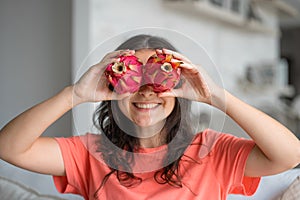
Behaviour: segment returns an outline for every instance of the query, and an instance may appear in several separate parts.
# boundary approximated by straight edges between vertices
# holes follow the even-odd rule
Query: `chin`
[[[143,128],[145,128],[153,126],[154,125],[150,122],[142,121],[137,121],[135,120],[133,121],[136,126]]]
[[[142,120],[138,119],[140,120],[135,120],[133,121],[135,125],[139,128],[146,129],[150,129],[147,131],[152,131],[156,132],[156,133],[161,131],[163,128],[165,124],[165,121],[159,121],[159,122],[152,120]]]

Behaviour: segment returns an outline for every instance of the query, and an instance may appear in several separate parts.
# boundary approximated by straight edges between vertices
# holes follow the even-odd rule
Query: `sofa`
[[[56,193],[50,194],[42,194],[35,189],[32,188],[26,185],[14,180],[12,180],[6,177],[0,176],[0,200],[80,200],[84,199],[76,195],[64,195]],[[54,188],[49,188],[49,191],[52,191],[50,190]],[[52,192],[47,192],[47,193],[51,193]],[[49,176],[49,180],[51,180],[50,178]]]

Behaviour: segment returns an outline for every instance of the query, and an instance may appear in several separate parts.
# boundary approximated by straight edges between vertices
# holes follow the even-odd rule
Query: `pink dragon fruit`
[[[132,93],[136,92],[139,88],[141,84],[143,72],[142,74],[142,63],[136,56],[132,55],[124,55],[126,56],[121,56],[118,58],[118,62],[112,63],[107,66],[105,72],[106,77],[111,84],[114,88],[115,91],[120,94],[128,92]]]
[[[180,79],[181,70],[178,66],[182,63],[180,62],[170,62],[173,57],[172,55],[160,54],[154,55],[148,59],[147,63],[144,69],[143,82],[146,85],[152,85],[153,87],[153,91],[156,92],[164,92],[173,88],[179,83]]]

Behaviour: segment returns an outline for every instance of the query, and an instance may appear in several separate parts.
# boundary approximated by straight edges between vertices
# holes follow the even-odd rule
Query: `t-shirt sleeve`
[[[85,178],[87,177],[86,172],[87,172],[85,162],[86,159],[88,159],[88,152],[81,140],[80,137],[73,137],[69,138],[55,138],[59,145],[61,150],[62,156],[64,161],[66,176],[53,176],[54,183],[57,189],[61,193],[70,193],[77,194],[85,196],[87,185]]]
[[[232,194],[240,194],[249,196],[254,194],[258,187],[260,181],[260,177],[248,177],[244,176],[245,168],[247,159],[250,153],[255,145],[254,141],[246,139],[236,137],[232,135],[228,134],[220,134],[218,139],[214,146],[213,151],[215,156],[213,160],[217,176],[222,187]]]

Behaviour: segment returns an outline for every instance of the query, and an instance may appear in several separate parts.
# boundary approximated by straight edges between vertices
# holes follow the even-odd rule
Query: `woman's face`
[[[118,101],[118,105],[123,114],[137,125],[140,127],[161,126],[165,123],[165,119],[169,116],[173,109],[175,104],[175,97],[167,97],[159,98],[155,92],[153,92],[152,86],[144,85],[136,92],[123,99]],[[156,53],[154,50],[147,49],[143,49],[136,51],[135,55],[145,64],[150,56]]]

